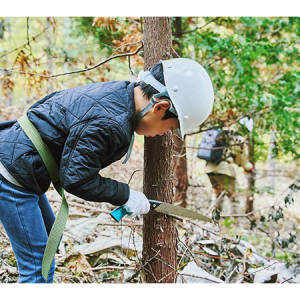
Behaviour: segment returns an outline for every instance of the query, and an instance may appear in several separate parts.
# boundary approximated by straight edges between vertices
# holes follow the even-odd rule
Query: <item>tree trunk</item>
[[[72,22],[70,17],[64,17],[63,20],[63,31],[62,31],[64,38],[64,44],[66,45],[65,49],[69,49],[65,51],[65,62],[63,66],[63,71],[64,73],[68,73],[70,71],[69,69],[68,52],[71,48],[70,47],[71,34],[71,30]]]
[[[186,147],[185,140],[183,141],[178,137],[176,133],[174,133],[173,137],[175,145],[174,150],[175,148],[174,165],[174,180],[175,192],[174,203],[178,203],[180,206],[185,207],[187,206],[187,193],[188,185],[187,166],[186,151]],[[173,34],[174,37],[178,38],[178,39],[182,37],[182,21],[181,17],[175,17],[173,24],[174,29]],[[182,53],[182,45],[177,41],[173,41],[173,47],[179,56],[181,57]]]
[[[46,29],[47,27],[46,34],[46,40],[47,44],[46,48],[47,56],[47,70],[51,75],[53,72],[53,65],[51,55],[51,51],[52,43],[51,39],[52,35],[52,30],[50,21],[50,17],[47,17],[46,20]],[[53,85],[51,81],[48,81],[47,84],[47,93],[49,94],[53,92]]]
[[[185,139],[183,142],[175,133],[173,136],[175,147],[174,145],[174,150],[175,154],[173,158],[174,160],[174,179],[175,193],[174,202],[183,207],[186,208],[187,204],[187,194],[188,184],[187,165],[186,150],[185,143]]]
[[[166,215],[151,210],[144,218],[143,233],[143,259],[145,282],[150,283],[154,283],[158,282],[165,283],[174,283],[176,278],[177,258],[177,231],[174,219]],[[167,133],[162,136],[150,137],[145,137],[144,156],[144,193],[150,199],[154,199],[169,203],[172,203],[173,195],[173,180],[172,182],[173,167],[172,152],[173,142],[171,133]],[[144,28],[144,49],[145,69],[159,62],[160,59],[166,60],[171,58],[171,18],[167,17],[145,17]]]
[[[11,26],[11,21],[10,17],[6,17],[6,23],[5,28],[6,26],[6,31],[8,32],[9,36],[9,43],[10,49],[13,49],[12,39]],[[13,94],[11,90],[9,88],[7,92],[8,95],[5,101],[6,106],[12,106],[13,104]]]
[[[253,172],[251,172],[247,174],[248,186],[248,190],[246,200],[246,213],[250,213],[250,212],[254,211],[254,200],[255,182],[256,178],[255,177],[255,173]],[[254,147],[254,137],[253,133],[250,133],[249,144],[249,161],[255,166]]]
[[[270,139],[269,158],[269,174],[270,186],[274,191],[275,187],[275,176],[276,162],[275,158],[274,151],[276,147],[276,130],[272,129],[271,131],[270,129]]]

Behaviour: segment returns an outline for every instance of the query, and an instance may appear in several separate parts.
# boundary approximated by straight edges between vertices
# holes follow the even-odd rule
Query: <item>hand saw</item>
[[[150,204],[150,210],[155,210],[161,213],[163,213],[169,215],[174,215],[188,218],[201,220],[211,222],[213,221],[209,218],[203,215],[182,207],[167,203],[156,200],[149,200]],[[118,223],[126,214],[127,216],[128,212],[124,207],[125,206],[120,206],[111,212],[110,214]]]

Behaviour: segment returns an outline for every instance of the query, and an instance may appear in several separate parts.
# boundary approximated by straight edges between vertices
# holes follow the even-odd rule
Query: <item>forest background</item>
[[[219,222],[211,227],[186,220],[177,221],[181,239],[179,252],[178,275],[179,282],[228,282],[232,283],[275,282],[282,283],[299,282],[299,164],[299,86],[300,17],[173,17],[172,21],[173,39],[173,57],[189,57],[201,63],[212,77],[215,93],[215,105],[210,118],[196,131],[187,137],[185,143],[188,185],[185,204],[190,209],[207,214],[216,200],[206,175],[203,171],[203,161],[196,159],[196,150],[204,131],[213,127],[220,127],[226,123],[236,123],[246,115],[254,119],[254,129],[251,136],[247,131],[252,161],[255,165],[255,178],[248,178],[240,169],[240,214],[236,216],[221,215]],[[30,105],[53,91],[106,80],[136,80],[136,75],[143,67],[143,51],[141,42],[143,37],[143,17],[0,17],[0,76],[1,80],[0,111],[1,121],[20,117]],[[68,195],[72,207],[67,230],[58,258],[57,282],[142,282],[139,270],[140,238],[140,220],[133,224],[128,220],[118,227],[111,221],[107,213],[112,208],[105,204],[87,203]],[[142,191],[141,173],[143,168],[143,138],[137,136],[132,157],[126,166],[117,163],[103,171],[105,175],[129,183],[132,188]],[[1,228],[1,282],[15,282],[17,277],[16,263],[4,231]],[[48,196],[55,211],[59,200],[54,191],[50,189]],[[253,199],[249,209],[245,214],[249,192]],[[194,263],[199,267],[195,272]]]

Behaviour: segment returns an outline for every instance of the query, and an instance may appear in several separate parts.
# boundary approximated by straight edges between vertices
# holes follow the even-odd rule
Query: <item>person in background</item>
[[[225,144],[225,148],[223,152],[222,160],[218,163],[207,162],[205,168],[205,172],[209,178],[216,196],[218,198],[224,190],[230,201],[230,207],[228,210],[230,214],[237,214],[239,211],[240,203],[238,195],[238,189],[237,178],[239,165],[247,172],[252,172],[254,168],[253,164],[249,160],[248,148],[245,137],[239,134],[235,125],[228,127],[224,127],[222,134],[223,139]],[[240,120],[240,125],[244,125],[251,133],[253,126],[253,120],[246,117]],[[224,197],[222,197],[218,203],[217,207],[220,211],[224,211]]]

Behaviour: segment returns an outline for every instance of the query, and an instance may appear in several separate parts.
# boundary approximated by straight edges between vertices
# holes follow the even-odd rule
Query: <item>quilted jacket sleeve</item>
[[[129,199],[129,189],[128,185],[111,179],[102,177],[99,173],[102,165],[109,157],[113,153],[120,147],[124,146],[124,133],[118,124],[111,119],[103,118],[102,120],[96,119],[91,120],[75,125],[71,129],[63,150],[60,168],[60,180],[62,185],[66,191],[83,199],[88,201],[101,202],[107,202],[117,206],[122,205]]]

